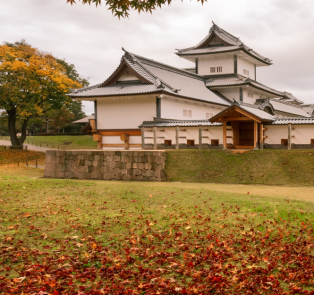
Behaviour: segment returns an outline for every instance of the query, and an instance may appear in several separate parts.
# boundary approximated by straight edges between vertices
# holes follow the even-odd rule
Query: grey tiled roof
[[[283,93],[284,95],[283,99],[289,101],[295,102],[299,104],[303,104],[303,101],[300,100],[295,97],[295,96],[288,92],[284,91]]]
[[[155,85],[140,83],[134,82],[136,83],[122,83],[111,85],[109,85],[105,87],[96,88],[71,94],[71,96],[79,98],[80,97],[97,97],[115,95],[116,95],[138,94],[159,92],[160,90]]]
[[[271,65],[271,60],[259,54],[247,46],[238,38],[232,35],[219,27],[214,23],[208,34],[200,43],[195,46],[183,49],[179,49],[177,53],[179,56],[201,54],[208,54],[221,52],[228,51],[242,50],[242,51],[266,64]],[[203,47],[205,42],[210,38],[214,33],[218,37],[224,41],[229,44],[229,46],[211,47]]]
[[[83,118],[72,122],[72,123],[76,124],[85,123],[89,123],[90,118],[91,119],[94,119],[95,117],[94,115],[90,115],[88,116],[87,116]]]
[[[293,124],[314,124],[314,117],[308,118],[293,117],[291,118],[277,118],[274,122],[268,123],[271,125],[285,125],[290,123]]]
[[[273,94],[274,95],[278,95],[278,97],[283,97],[284,93],[262,84],[256,81],[244,76],[238,74],[234,74],[229,76],[216,77],[212,77],[208,78],[205,85],[211,88],[230,86],[249,85],[251,86],[268,92]]]
[[[260,109],[258,105],[254,105],[241,102],[239,102],[240,107],[250,113],[263,120],[275,121],[276,117]]]
[[[227,106],[230,105],[230,101],[214,93],[206,87],[203,77],[185,70],[180,69],[163,64],[128,52],[122,57],[120,65],[125,62],[135,71],[152,84],[133,82],[118,83],[103,86],[112,76],[112,75],[103,83],[95,86],[74,91],[68,95],[74,98],[121,95],[132,94],[138,94],[158,92],[162,92],[167,93],[173,96],[177,96],[185,98],[189,98],[198,100]]]
[[[144,127],[173,127],[177,126],[182,127],[188,127],[207,126],[222,126],[222,123],[211,123],[207,120],[182,120],[178,121],[172,120],[174,121],[144,121],[139,127],[139,128]]]
[[[275,110],[278,111],[296,115],[298,116],[307,117],[311,117],[301,106],[288,103],[289,102],[284,102],[277,99],[272,99],[271,97],[270,102]]]

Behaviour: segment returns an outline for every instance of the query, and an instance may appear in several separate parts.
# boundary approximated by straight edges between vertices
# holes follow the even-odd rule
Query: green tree
[[[0,46],[0,109],[4,109],[7,113],[8,117],[8,127],[12,145],[22,145],[26,138],[26,131],[30,119],[37,117],[41,117],[50,110],[59,109],[73,101],[67,95],[71,88],[79,88],[83,86],[79,82],[68,77],[67,73],[67,69],[50,54],[42,52],[23,41],[13,43],[6,43]],[[17,122],[21,122],[21,137],[17,138]]]
[[[74,114],[68,109],[64,107],[64,108],[59,109],[54,111],[51,115],[51,125],[57,129],[59,134],[61,128],[62,129],[63,129],[69,125],[74,119]]]
[[[139,12],[148,12],[152,13],[152,11],[158,8],[161,8],[161,6],[166,4],[170,5],[173,0],[131,0],[133,1],[127,0],[105,0],[104,3],[109,7],[108,9],[112,11],[113,14],[119,18],[122,17],[129,17],[129,11],[132,9]],[[97,6],[101,4],[102,0],[82,0],[83,4],[94,4]],[[67,3],[73,4],[76,3],[76,0],[67,0]],[[202,4],[208,0],[196,0]]]

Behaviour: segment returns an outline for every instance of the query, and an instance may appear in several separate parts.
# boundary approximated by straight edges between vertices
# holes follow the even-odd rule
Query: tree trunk
[[[8,118],[8,125],[10,137],[11,142],[12,146],[16,146],[20,145],[20,142],[17,136],[16,125],[16,111],[14,107],[10,110],[7,110]]]
[[[20,145],[24,145],[23,144],[26,138],[27,127],[28,119],[24,119],[22,127],[22,131],[21,136],[19,140]]]

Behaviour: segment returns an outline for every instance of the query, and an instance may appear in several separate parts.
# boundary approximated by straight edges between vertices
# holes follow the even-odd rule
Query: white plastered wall
[[[252,92],[252,91],[245,89],[243,89],[243,102],[253,104],[257,101],[255,100],[260,98],[260,95],[256,95],[258,94]],[[252,98],[248,96],[249,93],[253,94],[253,98]]]
[[[227,107],[218,106],[190,101],[178,99],[167,98],[163,97],[161,100],[161,117],[166,119],[189,120],[202,120],[206,119],[206,113],[213,114],[213,116],[221,111]],[[183,110],[188,110],[192,111],[192,117],[183,117]]]
[[[225,74],[229,74],[234,73],[234,57],[232,56],[225,56],[220,58],[214,57],[209,57],[211,56],[207,57],[200,57],[198,61],[198,74],[201,75],[211,75],[216,74],[214,75]],[[216,69],[215,73],[211,73],[210,71],[210,67],[215,67]],[[217,67],[222,67],[222,72],[217,73]]]
[[[251,63],[239,57],[237,59],[237,68],[238,74],[249,77],[254,80],[255,80],[255,68],[254,64]],[[249,71],[249,76],[245,75],[243,70],[245,69]]]
[[[102,144],[123,144],[125,143],[121,140],[120,136],[102,136]],[[141,144],[141,136],[130,136],[129,141],[130,144]],[[119,149],[124,150],[124,147],[103,147],[104,151],[105,150]],[[130,150],[135,149],[141,149],[141,147],[132,147],[131,145]]]
[[[291,131],[291,135],[295,137],[293,137],[291,138],[291,142],[297,144],[311,144],[311,139],[314,139],[314,125],[293,125],[291,126],[295,129]],[[286,128],[288,128],[287,126],[286,124]]]
[[[264,126],[268,129],[264,132],[265,137],[266,136],[268,137],[265,139],[265,143],[270,144],[281,144],[281,139],[288,139],[288,129],[287,125],[266,125]]]
[[[140,124],[144,121],[151,121],[156,115],[156,97],[148,96],[150,97],[143,96],[133,97],[131,99],[127,97],[114,99],[97,100],[97,129],[137,129]]]

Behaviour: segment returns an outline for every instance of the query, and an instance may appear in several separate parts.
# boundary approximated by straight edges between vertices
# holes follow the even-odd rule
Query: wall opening
[[[217,139],[212,139],[211,141],[211,145],[214,146],[218,146],[219,144],[219,140]]]
[[[172,145],[172,141],[170,140],[164,140],[164,144],[168,146],[171,146]]]
[[[187,145],[190,146],[194,146],[195,145],[195,141],[193,140],[187,140]]]
[[[286,146],[288,146],[288,139],[281,139],[281,145]]]

